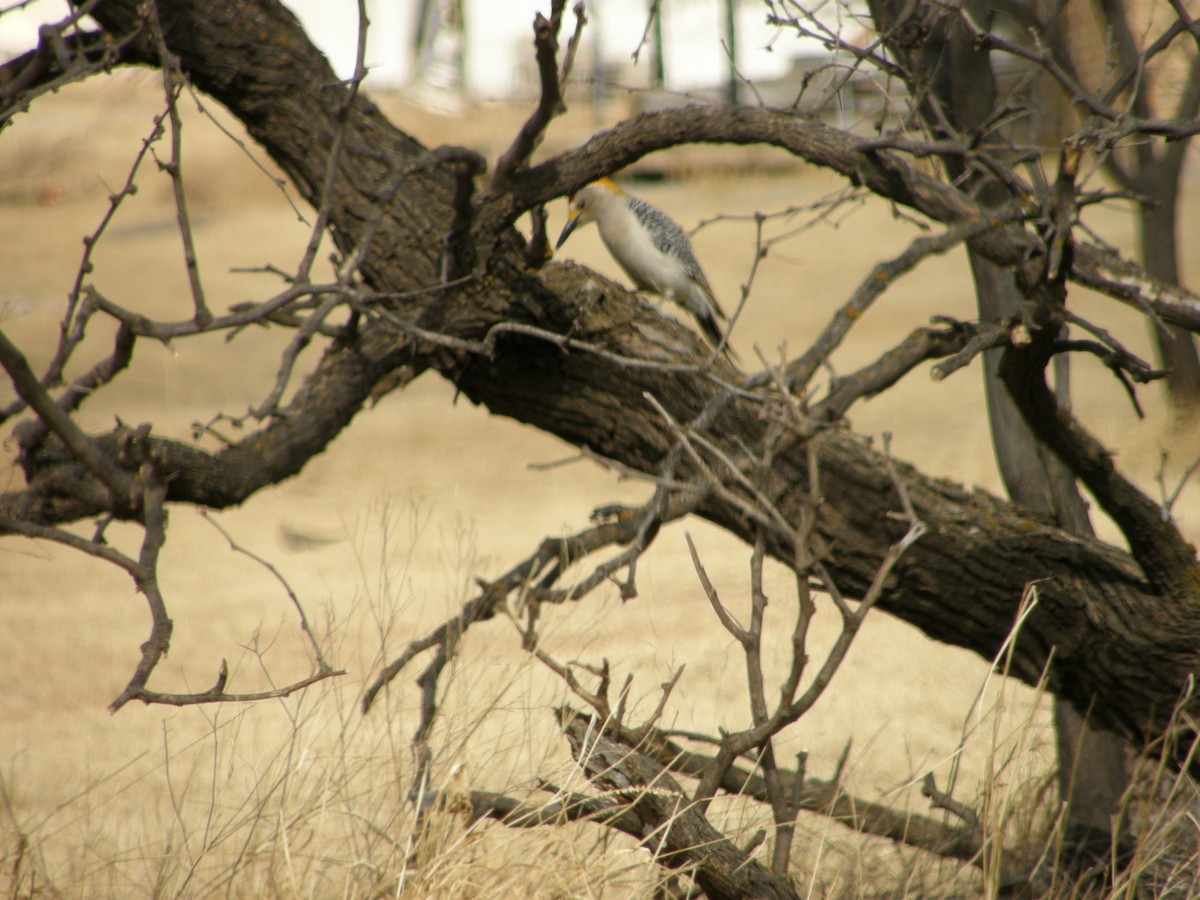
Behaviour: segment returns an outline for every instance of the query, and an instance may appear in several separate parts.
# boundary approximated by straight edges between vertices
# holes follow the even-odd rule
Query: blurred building
[[[370,87],[377,90],[410,87],[440,103],[455,91],[470,99],[502,99],[531,96],[537,89],[531,27],[536,12],[549,13],[550,0],[508,0],[500,4],[484,0],[366,0],[370,24],[366,56]],[[651,87],[656,70],[663,72],[662,88],[669,92],[705,91],[724,85],[728,78],[729,56],[724,45],[729,31],[727,0],[661,0],[662,56],[657,59],[652,36],[647,36],[649,0],[588,0],[586,7],[589,21],[575,70],[576,80],[638,88]],[[739,74],[749,81],[780,78],[787,72],[794,54],[820,52],[789,29],[767,25],[765,5],[744,0],[733,3],[734,47]],[[355,0],[282,0],[300,18],[311,38],[328,56],[338,74],[347,77],[353,72],[359,22]],[[68,14],[66,0],[36,0],[28,6],[0,15],[0,58],[10,57],[35,46],[39,25],[60,20]],[[574,27],[573,3],[568,3],[562,45]]]

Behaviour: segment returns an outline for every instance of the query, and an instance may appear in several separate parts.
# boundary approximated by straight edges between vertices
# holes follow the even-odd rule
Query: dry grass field
[[[637,845],[589,826],[519,832],[442,815],[416,841],[408,739],[416,723],[415,667],[366,718],[357,711],[364,684],[412,638],[454,612],[480,578],[500,574],[550,535],[579,530],[597,504],[645,499],[649,490],[583,462],[533,469],[572,456],[569,446],[456,399],[452,387],[427,377],[369,409],[299,476],[212,518],[244,548],[271,561],[293,587],[344,676],[289,699],[239,707],[105,709],[130,676],[150,621],[143,602],[123,574],[60,547],[5,537],[0,545],[0,887],[6,896],[477,897],[650,897],[659,870]],[[882,614],[873,614],[829,692],[786,738],[783,758],[807,749],[809,772],[828,778],[849,740],[844,782],[860,796],[925,812],[917,786],[928,770],[967,803],[986,802],[988,819],[1017,839],[1040,825],[1035,801],[1054,761],[1046,698],[990,675],[989,661],[933,641]],[[134,73],[42,99],[0,138],[0,326],[39,363],[49,354],[86,234],[94,230],[161,104],[153,76]],[[609,660],[619,677],[631,672],[638,709],[652,709],[661,683],[686,662],[665,723],[678,728],[740,727],[748,720],[740,653],[712,615],[688,559],[683,535],[690,532],[725,599],[740,610],[748,593],[748,548],[697,520],[667,529],[639,569],[640,597],[623,604],[613,590],[547,614],[546,645],[559,659]],[[310,664],[294,610],[276,581],[192,508],[172,509],[162,579],[176,628],[172,651],[150,683],[161,690],[203,690],[227,658],[233,690],[256,690],[304,676]],[[530,794],[540,778],[584,790],[550,714],[567,690],[521,647],[513,625],[497,619],[471,632],[454,664],[434,747],[439,785]],[[761,268],[733,341],[744,360],[801,349],[879,259],[898,253],[918,231],[882,203],[860,202],[817,222],[812,210],[768,223],[770,236],[809,226],[775,245]],[[294,269],[309,232],[269,177],[188,102],[185,169],[208,301],[217,309],[276,290],[272,276],[236,271],[271,264]],[[664,160],[680,176],[634,188],[688,227],[723,213],[694,237],[698,254],[727,309],[733,307],[754,255],[753,223],[735,217],[813,205],[843,188],[831,175],[769,157],[690,148]],[[218,338],[141,347],[131,372],[83,408],[87,427],[151,421],[157,433],[186,438],[194,421],[243,412],[269,390],[286,335],[256,329],[227,344]],[[977,369],[936,384],[920,370],[896,389],[851,411],[854,428],[869,435],[893,434],[893,452],[928,472],[997,492]],[[190,315],[181,248],[167,180],[148,172],[101,242],[92,279],[106,296],[162,317]],[[952,867],[804,816],[796,846],[796,871],[813,896],[972,894],[985,888],[978,869]],[[1172,478],[1200,451],[1200,431],[1168,428],[1158,388],[1140,392],[1149,417],[1141,423],[1105,370],[1084,360],[1075,371],[1076,408],[1142,483],[1152,488],[1165,449]],[[971,318],[973,299],[964,255],[954,252],[902,279],[860,323],[833,362],[843,372],[865,363],[935,314]],[[468,122],[439,119],[381,97],[397,123],[426,143],[468,143],[495,157],[520,121],[521,108],[475,110]],[[1075,294],[1075,307],[1145,354],[1149,341],[1138,318],[1111,301]],[[1185,279],[1200,284],[1200,193],[1189,182],[1184,225]],[[1132,246],[1134,219],[1126,206],[1093,209],[1086,220],[1114,245]],[[732,800],[714,807],[713,820],[745,840],[764,821],[762,812]],[[576,258],[620,280],[592,228],[566,246]],[[782,636],[794,596],[783,570],[769,571],[771,614]],[[583,111],[554,126],[547,151],[582,139],[596,123]],[[1177,510],[1190,535],[1200,537],[1196,488],[1185,490]],[[815,622],[818,646],[828,646],[837,618],[825,608]],[[106,352],[107,334],[97,327],[91,358]],[[4,489],[20,486],[19,470],[5,467]],[[551,231],[562,225],[561,203],[551,210]],[[132,544],[134,532],[114,530],[112,540]]]

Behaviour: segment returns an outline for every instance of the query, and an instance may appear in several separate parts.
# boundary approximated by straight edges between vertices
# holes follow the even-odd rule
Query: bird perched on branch
[[[640,199],[628,194],[608,178],[601,178],[570,195],[567,222],[556,244],[560,248],[574,230],[593,221],[597,222],[602,240],[615,260],[640,290],[655,293],[682,306],[695,318],[705,336],[714,347],[723,347],[727,356],[733,357],[719,322],[725,317],[682,229],[664,213]]]

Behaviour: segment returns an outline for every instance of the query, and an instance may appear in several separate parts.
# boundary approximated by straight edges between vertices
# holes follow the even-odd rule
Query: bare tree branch
[[[215,453],[154,436],[144,439],[167,483],[168,500],[222,508],[294,473],[334,438],[383,380],[402,367],[414,374],[433,368],[459,386],[464,396],[634,470],[655,474],[679,435],[644,399],[650,392],[677,423],[689,423],[704,409],[714,410],[701,435],[729,460],[751,456],[775,421],[760,416],[778,400],[689,365],[705,353],[695,336],[580,267],[562,263],[532,274],[522,266],[523,241],[506,227],[521,211],[679,140],[773,144],[830,169],[902,206],[952,226],[981,214],[981,207],[955,188],[919,171],[895,151],[863,148],[863,139],[773,110],[694,108],[641,116],[548,163],[515,172],[506,191],[479,198],[473,231],[499,241],[487,262],[489,277],[440,286],[443,238],[454,219],[454,174],[442,168],[410,170],[428,150],[390,126],[371,102],[359,96],[346,116],[346,157],[330,199],[333,238],[344,255],[366,246],[359,277],[406,327],[386,330],[371,321],[332,340],[313,374],[267,426]],[[1103,544],[1066,535],[990,497],[965,492],[903,468],[915,509],[931,530],[896,566],[884,605],[933,636],[987,654],[1003,639],[1014,599],[1031,576],[1050,578],[1038,615],[1023,635],[1013,672],[1028,681],[1040,677],[1048,646],[1062,646],[1051,685],[1086,708],[1083,685],[1100,687],[1100,723],[1134,736],[1156,732],[1186,678],[1197,671],[1195,640],[1163,648],[1157,634],[1196,635],[1200,627],[1184,597],[1166,599],[1160,580],[1148,584],[1127,556]],[[200,16],[189,4],[159,3],[164,32],[190,81],[238,115],[310,202],[319,202],[345,91],[288,13],[263,0],[251,6],[211,3]],[[830,430],[815,435],[826,502],[815,521],[816,538],[853,549],[825,562],[846,597],[863,597],[900,529],[877,508],[888,481],[880,456],[852,434]],[[0,495],[0,514],[46,526],[110,512],[104,483],[80,469],[57,433],[21,450],[28,488]],[[1200,322],[1200,307],[1188,292],[1159,285],[1108,251],[1077,241],[1069,275],[1177,323]],[[970,246],[999,265],[1019,268],[1034,285],[1045,270],[1043,238],[1013,224],[975,236]],[[774,504],[790,519],[807,491],[807,451],[798,445],[776,455]],[[752,542],[759,522],[725,494],[710,492],[697,501],[696,513]],[[95,15],[120,40],[138,30],[135,0],[108,0]],[[938,598],[976,587],[976,615],[968,621],[939,614]],[[380,211],[380,186],[393,187],[396,202],[380,220],[374,241],[362,242],[364,230]],[[250,48],[226,39],[252,25],[277,38]],[[794,566],[796,548],[773,532],[765,553]],[[685,484],[701,473],[690,454],[675,475]],[[115,460],[118,441],[114,433],[92,439]],[[1147,659],[1157,672],[1153,679],[1112,676],[1113,672],[1144,671]],[[139,33],[130,46],[152,60],[147,36]],[[236,86],[223,77],[232,70],[244,74]],[[250,100],[238,87],[247,83],[258,91]]]
[[[558,47],[557,40],[566,0],[552,0],[551,16],[547,20],[539,11],[534,19],[534,42],[541,87],[541,99],[535,110],[523,125],[512,145],[500,158],[493,173],[491,185],[493,191],[503,189],[517,170],[527,164],[532,153],[541,142],[545,130],[552,118],[566,110],[561,89],[566,80],[560,77],[557,57]],[[584,21],[581,15],[579,22],[580,30]],[[576,46],[576,37],[570,46]]]
[[[687,870],[708,896],[715,898],[753,897],[770,898],[799,897],[794,887],[785,877],[775,875],[734,845],[710,824],[699,808],[689,803],[680,786],[660,765],[633,749],[616,742],[578,716],[569,716],[564,727],[573,754],[594,782],[630,804],[630,811],[641,820],[644,837],[641,842],[653,852],[655,861],[667,867]]]
[[[20,350],[0,330],[0,363],[8,373],[13,385],[20,396],[38,415],[43,423],[64,442],[78,460],[109,489],[112,502],[122,509],[135,505],[134,485],[128,473],[121,468],[81,431],[66,411],[53,400],[38,381]]]
[[[533,603],[543,599],[569,566],[595,552],[608,547],[640,541],[647,545],[653,536],[646,531],[648,521],[652,521],[654,532],[662,523],[678,518],[688,511],[687,503],[676,502],[661,510],[657,498],[639,514],[626,511],[610,520],[570,536],[545,539],[535,552],[495,581],[481,582],[481,592],[466,603],[458,614],[419,639],[412,641],[402,653],[385,667],[363,695],[362,710],[368,712],[378,695],[419,653],[437,646],[448,647],[451,656],[465,631],[478,622],[487,621],[495,616],[502,601],[515,590],[533,590]],[[600,579],[586,579],[580,585],[557,593],[562,599],[573,600],[581,598],[599,583]]]

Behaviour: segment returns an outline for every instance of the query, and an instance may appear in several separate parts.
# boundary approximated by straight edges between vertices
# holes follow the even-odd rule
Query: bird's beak
[[[555,246],[556,250],[560,248],[574,230],[575,230],[579,223],[578,214],[573,211],[569,214],[567,222],[560,235]]]

